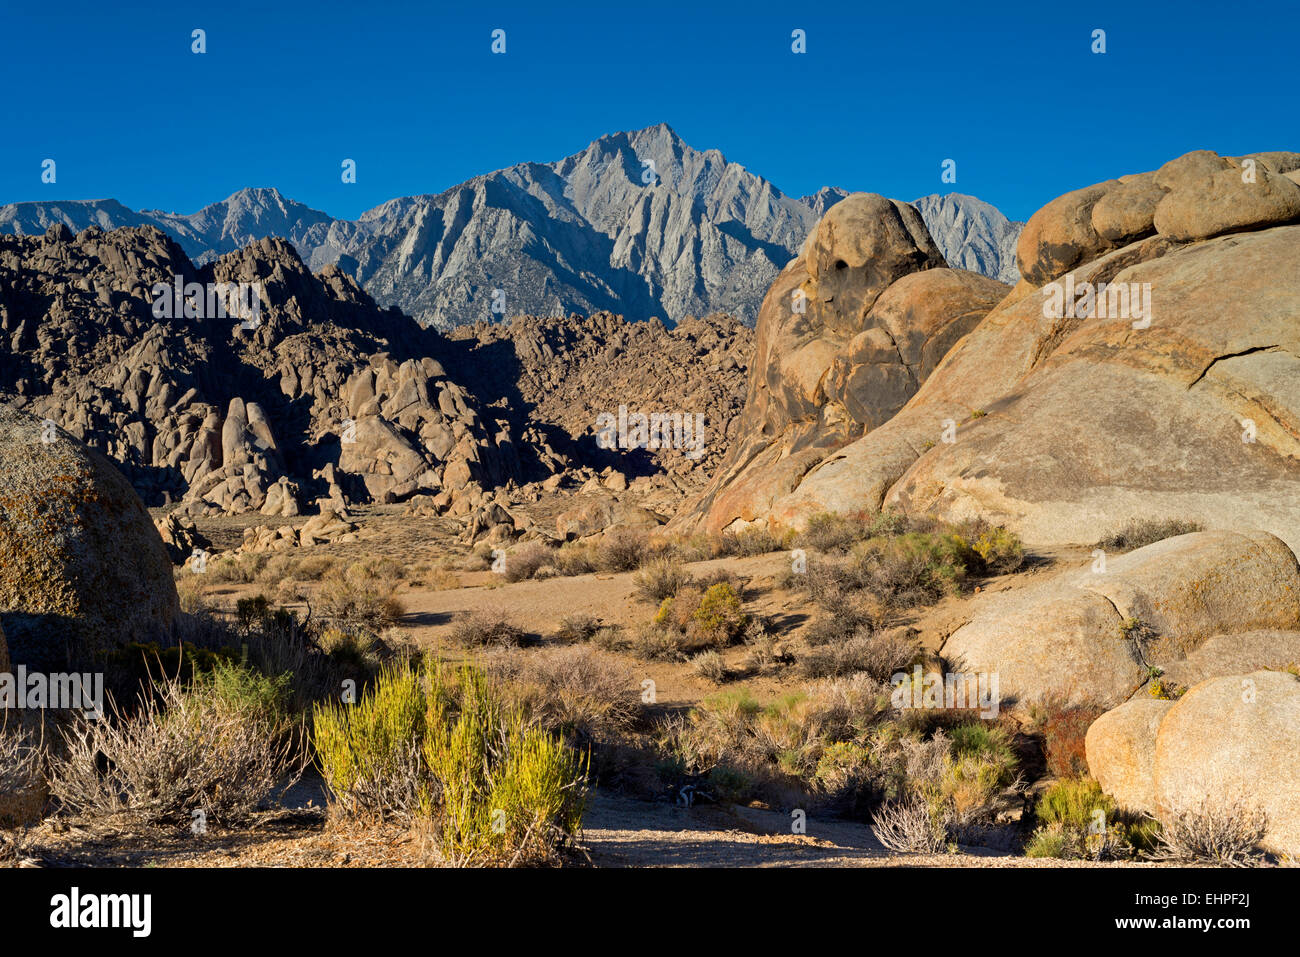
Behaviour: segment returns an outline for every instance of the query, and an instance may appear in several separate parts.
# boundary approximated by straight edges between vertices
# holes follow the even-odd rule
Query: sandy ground
[[[597,867],[802,866],[1064,866],[1064,862],[1031,860],[977,847],[934,857],[898,856],[885,851],[865,824],[814,813],[807,816],[806,833],[793,834],[788,813],[754,807],[676,806],[667,800],[647,801],[616,792],[598,791],[592,796],[582,836],[583,856]],[[467,548],[454,540],[455,526],[445,520],[413,518],[394,508],[366,509],[358,541],[311,549],[347,562],[383,554],[409,567],[449,563],[462,566],[454,575],[459,587],[438,589],[419,580],[401,582],[397,593],[406,610],[398,634],[418,646],[460,658],[465,652],[450,641],[450,631],[459,617],[476,612],[501,613],[527,632],[546,639],[569,616],[586,616],[631,629],[650,619],[654,607],[636,596],[635,573],[596,574],[507,583],[491,572],[462,570]],[[239,833],[109,835],[45,823],[30,835],[29,860],[45,864],[129,866],[396,866],[436,864],[429,843],[408,828],[392,825],[362,827],[330,821],[324,812],[325,792],[319,778],[308,777],[286,801],[288,808]],[[782,587],[791,558],[784,552],[753,557],[717,559],[688,566],[697,577],[722,566],[745,582],[745,611],[769,619],[773,632],[788,638],[823,613],[800,594]],[[1036,554],[1026,571],[981,583],[979,592],[916,611],[899,622],[915,628],[922,645],[933,652],[994,593],[1030,586],[1048,573],[1090,561],[1085,549]],[[687,663],[644,662],[623,655],[639,680],[654,679],[661,708],[688,707],[723,688],[742,688],[764,701],[805,684],[792,673],[741,675],[721,687],[694,674]],[[254,519],[222,520],[205,530],[219,546],[233,547]],[[208,598],[227,608],[244,595],[268,591],[264,584],[212,587]],[[745,647],[727,649],[727,664],[739,670]]]

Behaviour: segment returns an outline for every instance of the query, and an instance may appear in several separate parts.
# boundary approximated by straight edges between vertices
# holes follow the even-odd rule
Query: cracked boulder
[[[1166,671],[1187,659],[1212,637],[1267,629],[1286,630],[1300,624],[1300,567],[1288,546],[1270,533],[1213,531],[1177,536],[1108,560],[1104,564],[1062,574],[1039,586],[989,597],[971,620],[955,631],[943,646],[942,655],[955,670],[998,674],[1001,695],[1023,703],[1056,695],[1113,707],[1130,697],[1158,671]]]

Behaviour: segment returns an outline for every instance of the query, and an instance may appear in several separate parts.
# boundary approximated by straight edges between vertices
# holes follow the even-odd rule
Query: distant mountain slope
[[[397,198],[365,212],[357,221],[340,220],[287,198],[272,188],[244,189],[189,216],[153,210],[135,212],[115,200],[21,203],[0,207],[0,233],[38,235],[59,222],[73,229],[154,225],[171,235],[195,263],[205,263],[270,235],[288,239],[313,271],[334,263],[353,276],[379,304],[396,306],[424,323],[444,328],[513,314],[559,315],[609,310],[639,319],[657,315],[671,321],[725,311],[752,325],[765,292],[823,213],[849,193],[833,186],[796,200],[715,150],[696,151],[664,123],[646,129],[601,137],[581,152],[552,163],[524,163],[471,179],[439,194]],[[969,196],[924,197],[917,205],[949,262],[1014,282],[1014,241],[1019,229],[988,204]]]
[[[968,195],[951,193],[946,195],[929,195],[913,201],[935,241],[951,266],[971,270],[1001,281],[1014,284],[1021,278],[1016,263],[1015,248],[1025,223],[1009,221],[995,206]]]

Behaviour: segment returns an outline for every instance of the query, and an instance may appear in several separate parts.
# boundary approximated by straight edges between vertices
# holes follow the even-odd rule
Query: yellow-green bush
[[[318,708],[315,739],[318,757],[328,784],[344,811],[397,814],[430,822],[442,857],[453,865],[553,863],[581,825],[589,759],[531,721],[520,706],[511,705],[481,670],[467,664],[453,674],[437,664],[419,669],[386,669],[358,704]]]
[[[314,708],[313,741],[316,757],[326,782],[345,813],[352,815],[407,816],[428,799],[428,790],[420,769],[419,743],[424,734],[425,702],[419,674],[407,666],[383,668],[373,686],[354,703],[323,703]]]

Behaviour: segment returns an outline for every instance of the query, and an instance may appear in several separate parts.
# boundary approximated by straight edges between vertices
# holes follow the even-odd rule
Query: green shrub
[[[425,704],[418,673],[411,668],[390,666],[382,670],[373,686],[353,704],[326,702],[315,707],[312,741],[322,776],[344,813],[352,816],[411,817],[429,797],[427,782],[423,779],[419,744],[424,732]]]
[[[510,703],[481,670],[467,664],[451,675],[441,664],[419,669],[389,668],[356,705],[324,705],[317,709],[313,740],[322,772],[341,811],[351,815],[401,816],[430,823],[443,860],[454,865],[555,863],[580,826],[585,802],[588,758],[528,718],[522,706]]]
[[[1023,566],[1025,559],[1024,548],[1018,536],[1002,527],[998,526],[981,532],[975,539],[972,548],[981,558],[984,570],[987,574],[999,575],[1015,572]]]

